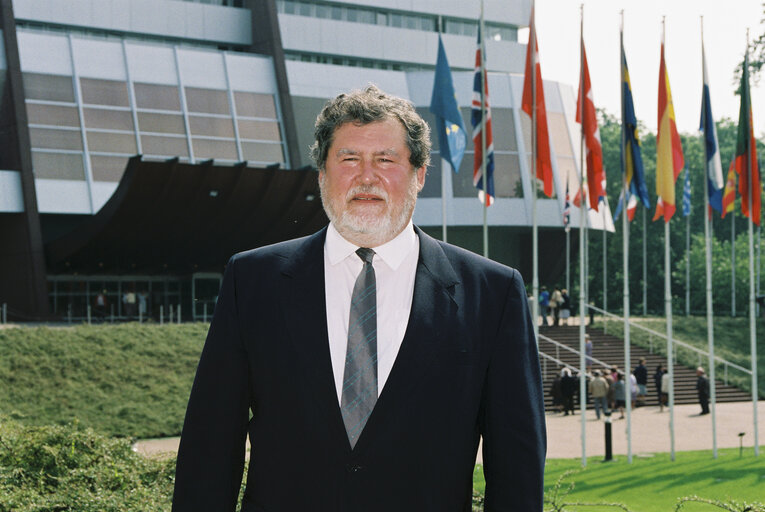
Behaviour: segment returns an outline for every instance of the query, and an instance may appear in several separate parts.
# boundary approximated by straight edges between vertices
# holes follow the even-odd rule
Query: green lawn
[[[85,325],[57,328],[37,327],[0,329],[0,412],[29,425],[61,425],[74,421],[109,436],[142,437],[157,437],[179,435],[194,374],[208,328],[208,324],[157,325],[129,323],[117,325]]]
[[[632,464],[628,464],[626,457],[619,457],[614,461],[605,464],[600,457],[589,458],[587,468],[581,468],[581,459],[555,459],[547,461],[545,476],[546,510],[555,510],[551,501],[555,493],[556,483],[562,478],[556,503],[620,503],[632,512],[670,512],[675,510],[679,498],[693,496],[708,500],[727,502],[760,502],[760,508],[747,509],[743,507],[724,509],[703,503],[685,503],[680,510],[691,512],[712,512],[716,510],[755,511],[765,511],[765,451],[755,458],[752,449],[744,450],[743,457],[739,457],[739,449],[724,449],[718,451],[719,459],[713,460],[711,451],[680,452],[673,463],[668,454],[663,453],[648,457],[635,457]],[[482,492],[485,485],[481,466],[477,467],[474,476],[474,488]],[[597,510],[625,510],[618,507],[567,507],[556,510],[580,511]],[[566,493],[572,482],[575,488]]]

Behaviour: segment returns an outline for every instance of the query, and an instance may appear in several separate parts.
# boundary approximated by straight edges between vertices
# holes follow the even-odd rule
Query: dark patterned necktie
[[[351,299],[347,349],[344,370],[343,387],[341,397],[341,407],[343,419],[351,447],[354,447],[375,405],[378,395],[377,366],[377,326],[376,303],[376,279],[372,262],[375,252],[367,248],[360,248],[355,252],[365,263],[355,283]]]

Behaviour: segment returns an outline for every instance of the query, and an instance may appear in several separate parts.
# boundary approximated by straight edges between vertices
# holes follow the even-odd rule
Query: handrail
[[[561,343],[546,336],[539,333],[538,337],[539,339],[553,344],[557,347],[562,348],[569,351],[579,355],[581,352],[565,344]],[[591,361],[600,365],[607,369],[611,369],[613,365],[608,364],[591,356],[587,358],[591,360]],[[579,371],[579,368],[572,367]]]
[[[734,368],[751,376],[751,370],[734,363],[715,355],[714,360],[720,364]],[[691,351],[698,353],[701,356],[709,357],[709,353],[685,342],[673,338],[673,343]],[[647,332],[650,334],[666,340],[667,336],[652,329],[637,324],[630,321],[629,325]],[[604,316],[612,317],[623,322],[623,317],[606,311],[593,305],[585,305]]]

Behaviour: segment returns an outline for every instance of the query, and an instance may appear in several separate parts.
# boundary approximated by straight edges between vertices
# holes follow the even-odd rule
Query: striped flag
[[[723,195],[722,196],[721,204],[722,208],[721,217],[724,218],[726,214],[734,211],[736,192],[736,173],[734,163],[732,160],[728,173]]]
[[[570,231],[570,216],[571,208],[569,190],[568,182],[567,181],[566,188],[565,203],[564,207],[563,216],[563,225],[566,232]]]
[[[535,128],[536,142],[536,148],[532,148],[536,155],[536,179],[542,182],[544,194],[551,198],[553,194],[553,178],[546,110],[544,95],[544,91],[534,19],[533,6],[532,11],[529,30],[529,42],[527,46],[527,50],[523,92],[522,97],[522,111],[528,115],[533,131]],[[532,59],[536,64],[532,80]],[[536,112],[536,127],[534,123],[534,108]]]
[[[600,201],[605,197],[605,174],[603,168],[603,160],[602,149],[591,83],[583,40],[581,44],[582,68],[577,103],[576,122],[581,123],[584,134],[586,150],[588,195],[590,208],[598,211]]]
[[[637,205],[637,195],[628,193],[629,198],[627,204],[627,217],[630,222],[634,219],[635,214]],[[614,221],[618,220],[618,218],[623,208],[624,191],[622,190],[619,197],[617,205],[614,212]]]
[[[474,186],[479,189],[479,200],[489,206],[493,204],[495,195],[493,175],[494,169],[494,150],[487,78],[486,70],[483,65],[483,48],[481,32],[479,26],[478,35],[478,43],[476,52],[473,94],[471,113],[471,122],[473,130],[474,154],[473,179]],[[486,171],[485,186],[482,182],[483,166],[482,125],[485,124],[485,144],[487,157],[485,165]],[[485,123],[482,123],[482,110],[486,113]],[[487,192],[484,196],[484,185]],[[482,98],[484,108],[482,109]]]
[[[669,80],[664,55],[664,35],[662,34],[659,80],[657,151],[656,176],[656,187],[658,199],[654,221],[663,216],[665,222],[669,222],[676,210],[675,189],[675,184],[680,172],[684,165],[684,159],[680,140],[677,130]]]
[[[691,186],[689,174],[689,169],[687,166],[685,170],[685,175],[683,191],[682,206],[682,216],[687,217],[691,212]]]
[[[625,53],[622,45],[621,51],[622,55],[621,66],[623,97],[622,115],[623,123],[622,127],[624,144],[623,153],[625,161],[623,168],[626,174],[628,201],[628,218],[631,222],[633,218],[638,198],[645,208],[651,208],[645,178],[641,152],[641,145],[638,130],[638,124],[634,109],[630,78]]]
[[[754,224],[760,226],[761,204],[761,191],[759,171],[756,148],[756,143],[753,133],[753,121],[749,81],[749,71],[748,48],[747,50],[743,66],[740,88],[741,102],[734,165],[739,178],[739,194],[741,198],[742,212],[745,217],[750,217],[750,188],[751,190],[751,219]]]
[[[706,175],[707,191],[710,207],[717,211],[722,213],[722,199],[724,186],[718,140],[715,123],[712,114],[706,62],[704,47],[702,38],[702,56],[703,84],[700,129],[704,134],[707,161],[706,166]]]

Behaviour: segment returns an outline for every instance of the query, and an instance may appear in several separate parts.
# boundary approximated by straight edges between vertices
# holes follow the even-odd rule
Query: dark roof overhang
[[[217,165],[211,160],[195,164],[180,163],[177,158],[165,161],[145,161],[139,155],[130,159],[116,191],[98,213],[84,222],[72,232],[45,245],[48,274],[171,274],[178,275],[207,271],[221,271],[231,255],[241,251],[313,233],[328,223],[321,204],[316,170],[249,169],[244,162],[231,166]]]

